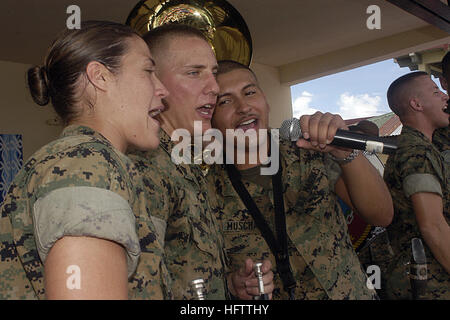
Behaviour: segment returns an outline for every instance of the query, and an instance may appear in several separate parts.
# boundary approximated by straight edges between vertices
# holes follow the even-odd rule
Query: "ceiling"
[[[289,68],[300,62],[307,62],[318,56],[323,56],[335,52],[340,52],[368,44],[375,46],[382,39],[393,39],[397,35],[406,34],[413,30],[424,30],[420,34],[432,32],[441,36],[443,31],[431,26],[426,22],[383,0],[228,0],[241,14],[246,21],[253,39],[253,62],[279,68],[283,73],[283,68]],[[0,60],[31,64],[41,64],[48,47],[59,31],[65,28],[67,17],[66,8],[70,5],[78,5],[81,9],[81,20],[107,20],[123,22],[139,0],[0,0],[0,35],[3,43],[0,50]],[[366,21],[370,15],[366,13],[368,6],[376,4],[381,8],[381,30],[369,30],[366,26]],[[297,74],[283,80],[287,83],[300,79]]]

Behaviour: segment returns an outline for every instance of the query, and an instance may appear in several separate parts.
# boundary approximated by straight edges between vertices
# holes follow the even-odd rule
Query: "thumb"
[[[247,277],[245,276],[249,276],[253,271],[253,264],[254,264],[252,259],[251,258],[247,258],[249,259],[246,259],[245,264],[243,269],[240,270],[242,270],[241,275]]]
[[[266,259],[263,262],[262,268],[261,268],[263,273],[265,274],[266,273],[270,271],[271,271],[271,269],[272,265],[270,260]]]
[[[300,148],[309,149],[313,148],[310,141],[306,140],[301,138],[302,139],[297,140],[296,145]]]

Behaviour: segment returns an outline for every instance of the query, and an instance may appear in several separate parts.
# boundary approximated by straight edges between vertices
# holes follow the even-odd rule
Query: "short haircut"
[[[441,64],[442,68],[442,74],[443,76],[446,80],[450,78],[450,51],[446,53],[446,54],[442,60]]]
[[[403,117],[405,111],[404,106],[407,101],[410,97],[410,89],[414,82],[417,78],[425,76],[429,76],[428,73],[421,71],[412,72],[402,76],[393,81],[389,87],[387,93],[387,98],[390,109],[398,116],[401,118]]]
[[[145,42],[146,42],[151,51],[152,55],[158,55],[165,45],[167,45],[169,39],[172,39],[178,37],[196,37],[208,42],[208,40],[204,34],[200,30],[190,26],[182,24],[166,24],[151,30],[142,36]]]
[[[217,76],[236,70],[241,69],[247,70],[252,74],[256,81],[258,81],[255,73],[247,66],[238,62],[231,60],[220,60],[222,61],[218,61],[218,67]]]

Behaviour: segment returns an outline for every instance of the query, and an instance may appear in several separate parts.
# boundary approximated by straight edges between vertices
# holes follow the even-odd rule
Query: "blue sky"
[[[298,117],[304,114],[312,114],[317,111],[336,113],[341,115],[345,119],[359,118],[380,115],[390,112],[386,97],[387,90],[390,84],[397,78],[407,73],[412,72],[407,68],[401,68],[391,59],[361,67],[291,86],[293,113],[294,117]],[[434,82],[440,82],[433,78]]]

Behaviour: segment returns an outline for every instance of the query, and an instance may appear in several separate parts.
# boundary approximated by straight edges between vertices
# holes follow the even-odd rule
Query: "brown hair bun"
[[[27,73],[27,78],[28,84],[32,98],[38,105],[43,106],[47,105],[49,102],[49,91],[45,68],[43,67],[36,66],[29,69]]]

